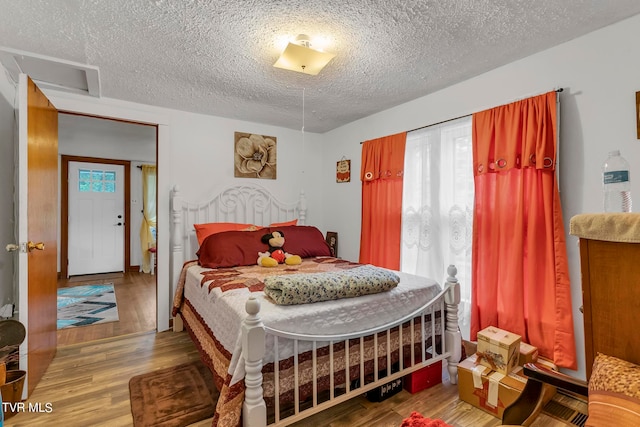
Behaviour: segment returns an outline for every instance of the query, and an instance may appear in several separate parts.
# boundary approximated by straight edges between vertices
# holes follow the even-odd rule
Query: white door
[[[124,236],[125,232],[124,221],[124,165],[81,162],[71,161],[69,165],[68,188],[68,276],[124,271]]]

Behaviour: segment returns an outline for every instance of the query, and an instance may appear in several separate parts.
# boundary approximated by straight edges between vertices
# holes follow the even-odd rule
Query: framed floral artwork
[[[343,159],[337,162],[336,171],[336,183],[350,182],[350,160]]]
[[[268,179],[276,179],[277,163],[276,149],[277,143],[276,137],[239,132],[235,132],[234,141],[234,177]]]

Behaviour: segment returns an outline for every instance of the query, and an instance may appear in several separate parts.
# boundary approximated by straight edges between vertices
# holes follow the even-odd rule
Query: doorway
[[[58,288],[65,288],[86,285],[112,284],[114,288],[119,315],[118,321],[58,330],[59,346],[157,329],[157,276],[138,272],[140,263],[141,187],[140,169],[134,166],[142,164],[157,164],[157,130],[156,126],[98,117],[61,113],[60,120],[61,205],[60,258]],[[105,193],[118,193],[112,188],[113,184],[123,189],[122,200],[123,208],[115,207],[121,198]],[[75,223],[81,215],[92,217],[90,221],[82,221],[79,225]],[[105,216],[106,224],[95,224],[96,217]]]
[[[160,110],[147,108],[141,105],[133,107],[129,104],[117,102],[104,102],[84,97],[80,98],[54,92],[52,100],[61,112],[58,119],[62,122],[66,118],[78,116],[88,119],[96,119],[97,124],[92,123],[86,127],[93,131],[102,122],[115,122],[135,124],[131,129],[150,129],[154,136],[150,150],[154,151],[153,161],[158,167],[156,202],[158,219],[157,228],[157,250],[156,254],[158,261],[155,277],[157,289],[156,296],[156,326],[158,332],[170,329],[171,311],[171,304],[173,293],[172,283],[176,283],[182,266],[169,262],[170,238],[170,191],[171,187],[170,158],[172,135],[172,116]],[[110,154],[85,154],[92,157],[113,158],[113,144],[100,144],[110,148]],[[97,142],[95,136],[89,132],[88,139],[78,141],[77,148],[82,149],[87,141]],[[136,208],[132,205],[132,214],[136,214]],[[59,154],[74,154],[63,152]]]

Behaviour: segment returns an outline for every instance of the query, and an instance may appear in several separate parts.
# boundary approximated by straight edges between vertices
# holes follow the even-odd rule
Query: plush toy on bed
[[[261,238],[262,243],[268,244],[269,248],[267,252],[259,252],[259,257],[257,261],[258,265],[266,267],[273,267],[281,263],[284,263],[288,265],[299,265],[302,261],[300,256],[286,253],[283,248],[285,241],[284,234],[278,230],[271,233],[266,234]]]

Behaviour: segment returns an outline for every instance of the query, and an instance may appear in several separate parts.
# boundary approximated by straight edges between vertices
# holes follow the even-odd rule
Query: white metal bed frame
[[[263,325],[259,315],[260,301],[251,296],[246,303],[247,318],[241,324],[242,344],[245,367],[245,394],[242,412],[244,426],[258,427],[267,425],[267,409],[263,395],[262,376],[263,359],[267,334],[273,336],[275,357],[278,361],[279,341],[292,340],[294,349],[294,414],[280,420],[279,380],[278,363],[274,363],[275,389],[275,413],[272,425],[281,426],[290,424],[432,364],[445,359],[451,383],[457,383],[457,365],[461,355],[461,336],[458,326],[458,305],[460,301],[459,283],[455,277],[457,269],[450,265],[446,282],[439,294],[423,306],[402,318],[383,326],[345,335],[302,335],[274,329]],[[189,203],[184,201],[176,185],[171,194],[172,233],[171,252],[172,275],[175,286],[185,261],[194,259],[197,243],[192,225],[196,223],[217,222],[235,222],[265,225],[297,218],[302,226],[306,220],[306,199],[303,191],[298,201],[291,203],[280,202],[263,187],[256,185],[241,185],[227,188],[202,203]],[[354,339],[360,342],[360,385],[352,389],[349,372],[349,363],[345,368],[345,392],[335,396],[333,344],[344,342],[345,359],[350,361],[349,342]],[[299,347],[312,348],[313,380],[313,394],[310,408],[300,411],[300,404],[298,384],[298,351]],[[330,343],[330,380],[329,399],[320,403],[317,394],[317,377],[316,364],[318,347]],[[403,345],[399,345],[399,371],[392,372],[390,332],[395,329],[399,334],[399,343],[403,342],[403,325],[410,324],[411,362],[404,367]],[[374,381],[365,384],[364,342],[366,337],[374,337]],[[421,351],[424,356],[427,339],[431,340],[431,358],[416,363],[414,351],[415,339],[415,328],[419,328]],[[174,330],[182,330],[182,321],[179,315],[174,318]],[[386,357],[387,367],[379,367],[377,359],[382,356]],[[437,352],[436,337],[445,337],[441,342],[441,351]],[[379,343],[379,333],[386,337],[386,342]],[[438,312],[444,321],[435,322]],[[379,375],[380,370],[386,368],[386,376]],[[381,344],[387,353],[379,354]],[[415,319],[420,319],[420,325],[415,327]],[[427,323],[427,316],[432,320]]]

